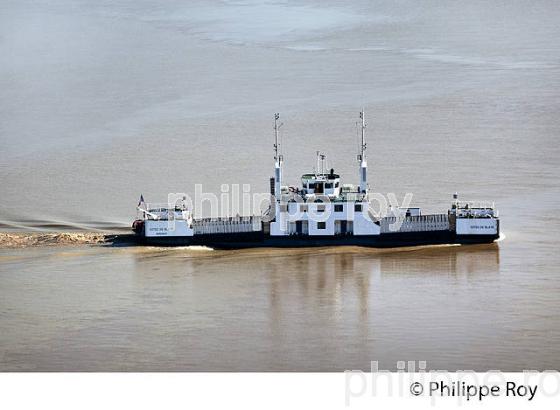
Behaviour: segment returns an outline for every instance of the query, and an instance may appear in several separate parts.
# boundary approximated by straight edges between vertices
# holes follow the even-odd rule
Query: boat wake
[[[23,219],[16,218],[12,219],[0,219],[0,230],[4,231],[23,232],[50,232],[54,233],[67,232],[95,232],[104,233],[111,232],[118,233],[130,230],[129,224],[118,221],[97,221],[94,223],[88,223],[56,219]]]
[[[75,233],[0,233],[0,248],[22,248],[38,246],[73,245],[107,243],[108,235],[97,233],[73,232]]]

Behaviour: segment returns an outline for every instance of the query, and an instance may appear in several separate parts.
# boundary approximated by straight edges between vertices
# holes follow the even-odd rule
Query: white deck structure
[[[270,225],[270,236],[295,235],[323,236],[342,235],[380,235],[380,224],[369,212],[367,198],[369,188],[367,182],[367,163],[365,155],[366,146],[365,139],[365,116],[363,110],[360,114],[361,124],[361,148],[358,157],[360,182],[359,186],[341,184],[340,176],[332,169],[328,173],[325,166],[325,156],[317,152],[317,166],[314,173],[304,174],[301,179],[301,188],[287,187],[282,187],[282,168],[283,158],[278,153],[279,146],[278,139],[278,124],[279,114],[275,115],[274,129],[275,133],[275,175],[274,180],[275,214],[274,220]]]

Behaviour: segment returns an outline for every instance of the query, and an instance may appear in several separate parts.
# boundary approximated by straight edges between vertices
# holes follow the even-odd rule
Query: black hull
[[[154,246],[204,246],[216,249],[236,249],[266,247],[279,248],[319,247],[342,246],[356,246],[376,248],[387,248],[434,245],[451,244],[473,244],[490,243],[498,239],[499,235],[458,235],[450,231],[429,231],[425,232],[390,233],[386,234],[361,236],[301,236],[297,235],[287,236],[270,236],[260,232],[224,234],[199,235],[192,237],[151,237],[137,236],[141,243]]]

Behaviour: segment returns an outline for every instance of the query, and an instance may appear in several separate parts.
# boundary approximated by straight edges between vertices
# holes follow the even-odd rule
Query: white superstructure
[[[280,117],[276,113],[274,126],[275,134],[275,172],[274,185],[275,207],[275,219],[270,224],[270,236],[298,235],[321,236],[346,235],[380,235],[380,222],[369,212],[367,174],[367,164],[365,156],[366,145],[365,138],[365,116],[363,110],[360,114],[361,124],[361,141],[360,152],[358,156],[359,170],[359,185],[341,184],[340,176],[334,173],[334,169],[327,171],[325,164],[325,155],[317,151],[317,165],[314,172],[302,175],[301,180],[301,188],[291,187],[284,189],[281,184],[282,168],[282,157],[278,155],[278,129],[277,122]]]
[[[455,192],[454,199],[450,212],[450,216],[455,222],[455,230],[458,235],[497,235],[499,231],[499,224],[498,213],[495,209],[494,203],[486,202],[466,202],[458,200],[458,196]]]

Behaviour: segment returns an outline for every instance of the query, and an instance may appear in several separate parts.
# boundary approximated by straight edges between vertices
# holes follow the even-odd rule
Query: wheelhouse
[[[330,169],[330,173],[314,174],[305,174],[301,176],[302,192],[305,198],[307,199],[314,196],[326,196],[332,199],[337,198],[341,193],[340,175],[334,173],[334,169]]]

